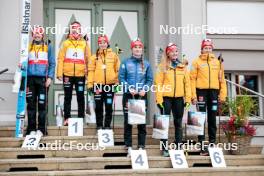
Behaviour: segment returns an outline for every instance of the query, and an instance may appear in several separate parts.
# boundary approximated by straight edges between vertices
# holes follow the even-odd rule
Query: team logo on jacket
[[[198,96],[199,102],[203,102],[204,101],[204,97],[203,96],[199,96],[199,98]]]
[[[64,77],[64,83],[68,83],[69,81],[69,77]]]
[[[97,89],[95,93],[98,95],[99,94],[102,92],[100,89]]]
[[[207,64],[201,64],[200,67],[203,68],[207,66]]]

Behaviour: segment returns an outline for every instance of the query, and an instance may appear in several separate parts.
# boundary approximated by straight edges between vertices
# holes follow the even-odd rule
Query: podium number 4
[[[145,150],[132,150],[131,152],[131,156],[132,168],[135,169],[149,169],[148,161],[147,156],[147,154]]]

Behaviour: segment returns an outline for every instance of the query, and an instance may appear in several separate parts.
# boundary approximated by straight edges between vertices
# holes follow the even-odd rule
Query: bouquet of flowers
[[[235,135],[238,136],[254,136],[256,133],[256,128],[252,125],[249,124],[247,119],[243,118],[234,115],[230,117],[230,118],[226,124],[222,125],[223,130],[227,137],[230,137]]]
[[[248,120],[251,114],[255,111],[256,107],[256,103],[253,99],[253,98],[247,95],[241,95],[229,100],[226,105],[230,113],[230,119],[222,125],[222,128],[230,143],[234,143],[238,145],[236,149],[230,149],[230,154],[240,155],[244,154],[242,155],[248,154],[251,139],[256,133],[256,128],[252,125],[249,124],[249,120]]]

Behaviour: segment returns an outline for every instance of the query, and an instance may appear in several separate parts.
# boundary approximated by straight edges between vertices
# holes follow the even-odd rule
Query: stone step
[[[72,143],[76,145],[76,144],[80,143],[84,145],[88,143],[92,144],[96,144],[98,142],[98,138],[97,135],[92,135],[94,136],[89,135],[91,136],[50,136],[42,137],[40,143],[44,143],[49,145],[60,144],[68,143],[68,144]],[[1,137],[0,140],[0,148],[21,147],[25,137],[21,138],[7,137]],[[152,135],[147,135],[146,138],[146,145],[158,145],[160,144],[160,140],[152,138]],[[124,139],[123,135],[114,135],[114,140],[116,144],[120,142],[120,145],[124,145],[123,143]],[[186,140],[185,137],[184,135],[182,140],[197,141],[197,136],[186,136]],[[222,143],[227,142],[227,138],[223,133],[220,137]],[[137,144],[137,140],[138,136],[136,135],[132,135],[133,144]],[[170,134],[169,142],[173,142],[174,140],[174,134],[172,134],[171,136]],[[218,141],[218,136],[217,134],[217,143]]]
[[[127,154],[127,148],[126,150],[124,146],[116,146],[112,147],[108,147],[103,150],[96,150],[82,149],[82,150],[75,148],[69,149],[71,148],[59,149],[55,150],[55,148],[51,148],[42,150],[31,150],[20,148],[0,148],[0,159],[15,159],[36,158],[51,158],[56,157],[73,158],[94,157],[105,157],[114,156],[119,157],[126,156]],[[162,152],[159,145],[147,145],[146,149],[148,156],[161,156]],[[249,150],[249,154],[261,154],[262,146],[250,146]],[[193,148],[190,147],[187,151],[188,151],[188,155],[199,155],[200,150]],[[230,153],[226,150],[223,150],[225,155],[227,155]],[[132,148],[136,149],[136,145]]]
[[[144,175],[149,176],[157,175],[162,176],[188,176],[192,175],[215,176],[249,176],[247,175],[254,176],[264,176],[264,166],[251,166],[235,167],[231,167],[223,168],[200,167],[196,167],[185,169],[162,168],[153,168],[146,170],[119,169],[117,170],[112,169],[104,170],[77,170],[55,171],[47,171],[25,172],[27,171],[19,172],[0,172],[0,176],[48,176],[46,175],[53,176],[68,176],[72,175],[77,176],[85,176],[89,175],[94,176],[94,175],[99,176],[113,175],[120,176],[128,176],[126,175],[140,176]]]
[[[67,136],[68,134],[68,127],[65,126],[61,127],[53,126],[49,126],[47,127],[48,131],[48,136]],[[0,127],[0,137],[14,137],[15,135],[15,127]],[[83,133],[84,131],[84,135],[95,135],[96,133],[96,127],[95,125],[91,125],[87,126],[85,124],[84,128]],[[119,135],[125,134],[124,133],[124,127],[119,125],[114,127],[114,134]],[[147,134],[152,134],[153,128],[153,126],[151,125],[147,125]],[[173,125],[170,125],[169,133],[174,133],[175,128],[174,127]],[[133,134],[138,134],[138,131],[136,126],[133,126]],[[183,124],[183,133],[185,132],[185,128]],[[208,131],[206,126],[205,133],[206,131],[206,135]],[[220,132],[222,135],[223,133],[222,128]],[[220,131],[217,131],[217,135],[219,132]],[[25,135],[25,130],[24,132],[24,137]]]
[[[4,159],[0,160],[0,172],[7,172],[11,170],[25,168],[35,168],[39,171],[50,171],[73,170],[92,170],[105,169],[112,166],[127,167],[131,167],[131,162],[130,158],[124,157],[112,157],[106,158],[90,157],[85,158],[56,158],[34,159],[25,159],[21,160],[15,159]],[[238,156],[230,155],[225,155],[225,160],[228,167],[235,166],[240,166],[240,168],[247,166],[264,166],[264,155],[236,155]],[[157,157],[150,156],[148,158],[149,168],[172,168],[172,166],[170,158],[166,158],[161,156]],[[186,157],[189,167],[193,167],[195,165],[199,164],[203,164],[210,165],[211,161],[209,156],[188,156]]]

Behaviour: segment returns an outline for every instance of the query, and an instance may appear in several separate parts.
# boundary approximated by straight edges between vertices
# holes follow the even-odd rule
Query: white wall
[[[5,74],[0,75],[0,96],[6,100],[4,101],[0,101],[0,125],[15,125],[15,119],[16,107],[17,95],[11,92],[13,75],[19,60],[20,34],[20,26],[21,0],[0,0],[0,22],[1,26],[0,33],[0,70],[7,68],[10,70]],[[38,24],[43,25],[43,0],[32,0],[32,24]]]
[[[196,1],[190,0],[182,0],[182,5],[181,7],[182,11],[181,16],[182,22],[181,24],[184,28],[184,26],[193,25],[193,28],[197,27],[201,27],[201,26],[206,24],[205,14],[206,8],[206,0],[194,0]],[[182,35],[182,53],[185,54],[189,62],[189,66],[190,66],[192,61],[200,55],[201,49],[201,41],[205,38],[205,34],[201,33],[192,33],[187,35],[183,34]]]
[[[207,22],[209,26],[214,27],[231,27],[233,26],[237,28],[237,32],[240,34],[264,34],[264,21],[263,23],[264,15],[264,2],[236,1],[208,1],[207,4]]]
[[[20,5],[20,1],[18,0],[3,0],[1,1],[0,10],[0,20],[1,26],[0,39],[1,37],[0,44],[0,64],[1,62],[0,68],[9,68],[13,73],[15,70],[15,65],[17,64],[17,60],[19,56],[19,33],[20,29],[19,27]]]
[[[9,68],[10,72],[14,72],[19,59],[19,41],[20,25],[19,20],[20,22],[21,2],[23,1],[17,0],[1,0],[0,5],[0,20],[1,24],[0,35],[1,40],[0,41],[0,64],[1,62],[0,68]],[[42,25],[43,23],[43,0],[33,0],[32,3],[32,17],[31,24],[38,24]]]

